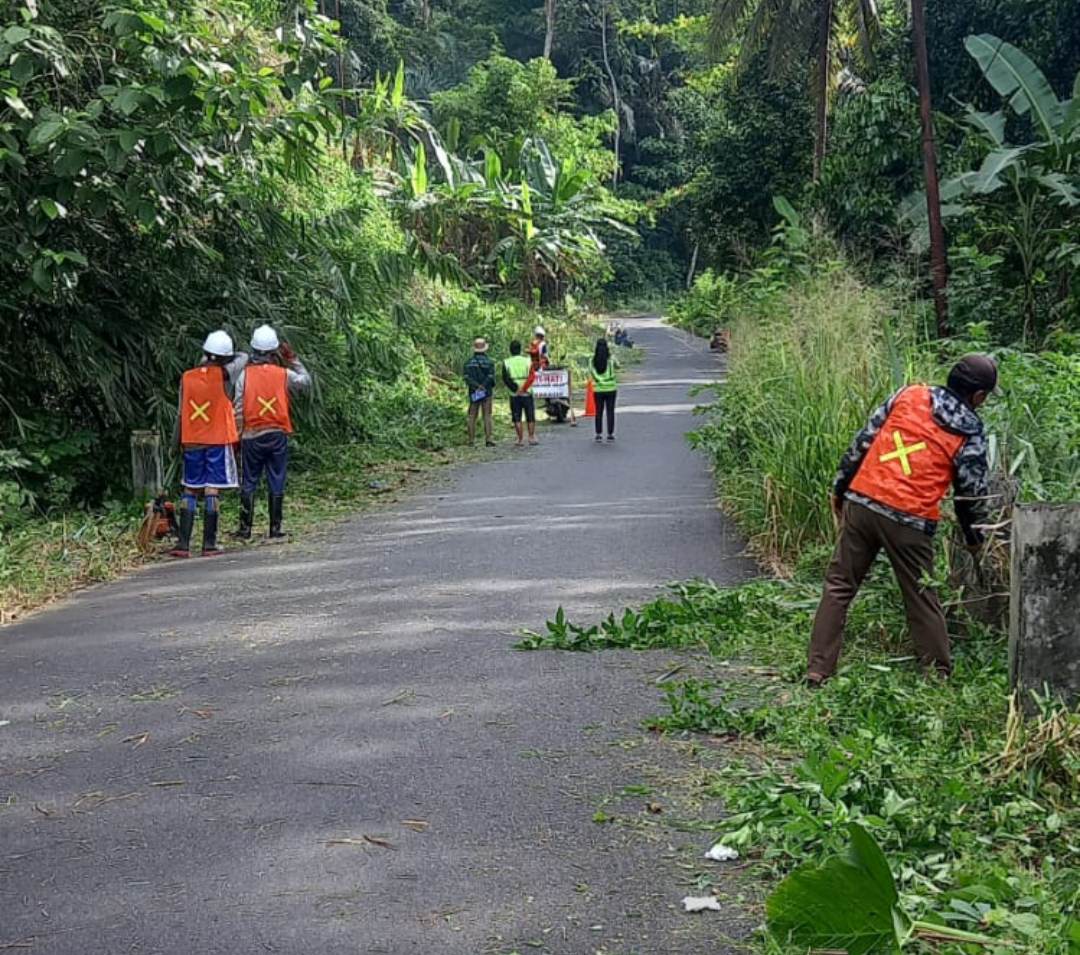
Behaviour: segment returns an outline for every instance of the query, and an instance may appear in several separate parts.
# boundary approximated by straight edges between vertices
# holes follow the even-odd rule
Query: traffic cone
[[[591,379],[586,382],[585,407],[583,417],[594,417],[596,413],[596,406],[594,392],[594,387]]]

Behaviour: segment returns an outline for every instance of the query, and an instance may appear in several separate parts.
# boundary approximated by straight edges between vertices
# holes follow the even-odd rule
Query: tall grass
[[[915,371],[915,352],[910,352],[901,368],[889,355],[897,353],[896,331],[904,317],[883,293],[867,289],[839,267],[785,290],[761,297],[732,314],[729,376],[708,424],[697,433],[696,441],[711,451],[723,500],[750,531],[762,556],[780,564],[796,556],[809,545],[829,538],[831,527],[827,496],[839,459],[872,408],[891,392],[899,377]]]
[[[777,568],[789,567],[804,553],[833,538],[828,496],[840,458],[875,406],[903,384],[914,382],[943,383],[954,358],[975,348],[995,353],[1001,362],[1001,391],[981,411],[987,426],[994,463],[1023,500],[1070,500],[1080,495],[1080,357],[1051,352],[1032,354],[995,346],[976,328],[967,336],[946,342],[929,342],[921,336],[923,309],[903,291],[867,287],[841,263],[831,262],[826,267],[765,285],[750,278],[733,306],[730,291],[723,293],[731,339],[728,380],[694,441],[712,455],[721,498],[750,534],[760,556]]]

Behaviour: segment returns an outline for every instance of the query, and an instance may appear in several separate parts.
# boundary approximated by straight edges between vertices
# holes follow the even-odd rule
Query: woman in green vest
[[[615,409],[617,394],[616,362],[610,351],[606,338],[601,338],[597,342],[588,373],[593,385],[596,405],[595,422],[595,441],[599,442],[603,440],[603,430],[602,423],[605,412],[607,416],[607,441],[615,441]]]

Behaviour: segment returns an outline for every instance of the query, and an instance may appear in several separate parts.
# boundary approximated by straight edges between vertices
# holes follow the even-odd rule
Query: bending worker
[[[523,416],[527,426],[530,445],[537,445],[536,432],[535,399],[530,390],[535,376],[530,359],[521,354],[522,346],[520,341],[512,340],[509,347],[510,357],[504,360],[502,367],[503,382],[510,394],[510,405],[511,415],[517,438],[515,446],[522,447],[524,435]]]
[[[283,509],[289,448],[288,439],[293,430],[290,412],[290,398],[311,387],[311,377],[288,344],[280,341],[274,329],[267,324],[256,329],[251,340],[252,355],[250,363],[240,374],[235,389],[234,405],[238,426],[241,432],[242,474],[240,521],[237,537],[249,539],[252,533],[255,494],[264,471],[267,479],[269,511],[269,538],[286,537],[282,529]]]
[[[984,539],[977,525],[985,520],[988,492],[987,446],[983,426],[976,412],[997,385],[997,365],[988,355],[971,354],[952,367],[945,387],[914,385],[901,389],[877,409],[842,459],[830,502],[839,527],[839,539],[826,576],[824,592],[815,618],[809,652],[807,684],[818,687],[836,670],[848,608],[878,553],[884,549],[898,580],[906,608],[908,625],[921,665],[946,676],[951,672],[950,646],[944,615],[936,593],[923,579],[934,569],[933,537],[941,515],[940,504],[952,485],[957,518],[969,548],[976,552]]]
[[[211,333],[204,342],[202,363],[183,374],[180,386],[178,421],[176,435],[181,447],[183,460],[182,493],[178,518],[179,535],[177,545],[170,553],[175,558],[190,558],[190,544],[200,491],[204,494],[204,515],[202,556],[210,557],[222,554],[217,545],[220,490],[237,487],[237,471],[233,448],[239,438],[232,402],[234,383],[249,358],[244,352],[234,354],[233,340],[225,331],[219,330]]]

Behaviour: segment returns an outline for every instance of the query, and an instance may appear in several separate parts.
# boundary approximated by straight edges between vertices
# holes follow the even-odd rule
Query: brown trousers
[[[487,442],[492,441],[493,418],[493,397],[491,395],[478,402],[470,401],[467,420],[468,438],[470,444],[474,443],[478,416],[482,411],[484,435]]]
[[[888,557],[899,583],[906,609],[908,625],[921,665],[931,667],[946,675],[951,671],[950,646],[944,615],[936,593],[922,583],[923,577],[933,569],[933,538],[918,529],[901,524],[849,500],[845,505],[840,537],[826,575],[823,595],[815,618],[809,652],[808,676],[827,679],[836,670],[848,609],[878,553],[883,549]]]

